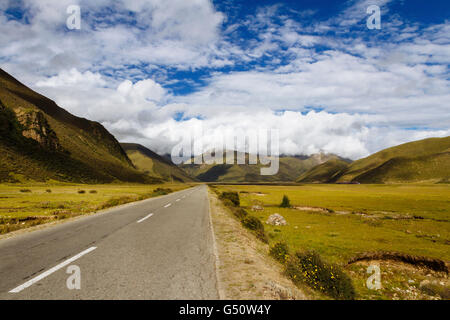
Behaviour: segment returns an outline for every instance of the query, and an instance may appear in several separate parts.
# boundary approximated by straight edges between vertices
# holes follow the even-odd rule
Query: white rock
[[[271,215],[266,222],[266,224],[278,226],[283,225],[287,225],[285,218],[277,213],[276,213],[272,215]]]

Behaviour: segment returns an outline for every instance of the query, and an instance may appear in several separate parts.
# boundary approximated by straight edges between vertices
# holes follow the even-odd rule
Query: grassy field
[[[271,245],[279,241],[285,241],[293,251],[311,249],[316,251],[329,262],[345,265],[349,259],[360,253],[376,251],[391,251],[440,259],[450,262],[450,186],[446,185],[314,185],[292,186],[217,186],[219,191],[235,191],[239,192],[242,207],[246,208],[248,212],[265,222],[270,215],[277,213],[284,217],[289,225],[283,226],[264,225]],[[378,292],[369,291],[365,288],[366,270],[362,265],[353,265],[346,267],[353,276],[357,290],[362,297],[379,298],[389,298],[402,297],[402,290],[413,290],[412,280],[417,285],[430,272],[425,269],[423,277],[414,270],[406,271],[391,267],[383,274],[385,278],[385,289]],[[287,195],[293,208],[279,208],[283,195]]]
[[[122,204],[152,197],[187,188],[189,184],[164,184],[158,185],[110,184],[94,185],[58,183],[54,184],[0,184],[0,234],[55,220],[67,218],[88,213]]]

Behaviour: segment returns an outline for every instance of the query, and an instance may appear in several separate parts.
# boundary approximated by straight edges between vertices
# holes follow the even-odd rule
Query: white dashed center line
[[[154,215],[153,214],[152,212],[151,214],[150,214],[143,218],[137,221],[137,223],[140,223],[144,221]]]
[[[164,208],[167,208],[171,206],[173,204],[170,203],[166,205],[165,204]]]

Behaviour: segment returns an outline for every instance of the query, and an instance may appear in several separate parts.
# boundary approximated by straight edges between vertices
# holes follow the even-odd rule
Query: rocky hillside
[[[116,181],[139,182],[157,182],[161,179],[143,174],[136,169],[116,139],[101,124],[82,118],[76,117],[60,107],[54,102],[30,89],[0,69],[0,122],[1,126],[0,149],[0,181],[19,181],[29,179],[39,181],[53,180],[79,182],[111,182]]]

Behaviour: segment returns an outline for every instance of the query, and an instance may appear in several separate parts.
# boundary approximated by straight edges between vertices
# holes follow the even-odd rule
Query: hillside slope
[[[337,180],[339,182],[355,180],[364,183],[427,182],[444,182],[450,180],[450,137],[443,138],[431,138],[407,143],[394,147],[383,150],[368,157],[354,162],[341,174]]]
[[[165,181],[191,182],[194,181],[189,175],[170,161],[147,148],[139,144],[129,143],[121,143],[121,145],[137,169],[151,176],[158,177]]]
[[[7,73],[0,69],[0,118],[1,126],[0,149],[0,181],[19,181],[23,179],[28,179],[39,181],[53,180],[91,183],[119,181],[134,182],[159,182],[158,178],[151,178],[136,170],[128,157],[116,139],[101,124],[82,118],[76,117],[58,106],[51,100],[35,92],[24,85]]]
[[[297,180],[297,182],[308,183],[324,183],[328,182],[334,178],[338,174],[349,166],[350,162],[339,159],[331,159],[324,163],[317,165],[301,175]]]
[[[348,182],[373,183],[408,183],[413,182],[446,183],[450,183],[450,137],[443,138],[431,138],[412,142],[393,147],[383,150],[363,159],[358,160],[346,166],[342,163],[326,163],[313,169],[309,172],[299,177],[298,181],[305,182],[312,182],[316,178],[321,182],[331,182],[344,183]]]

